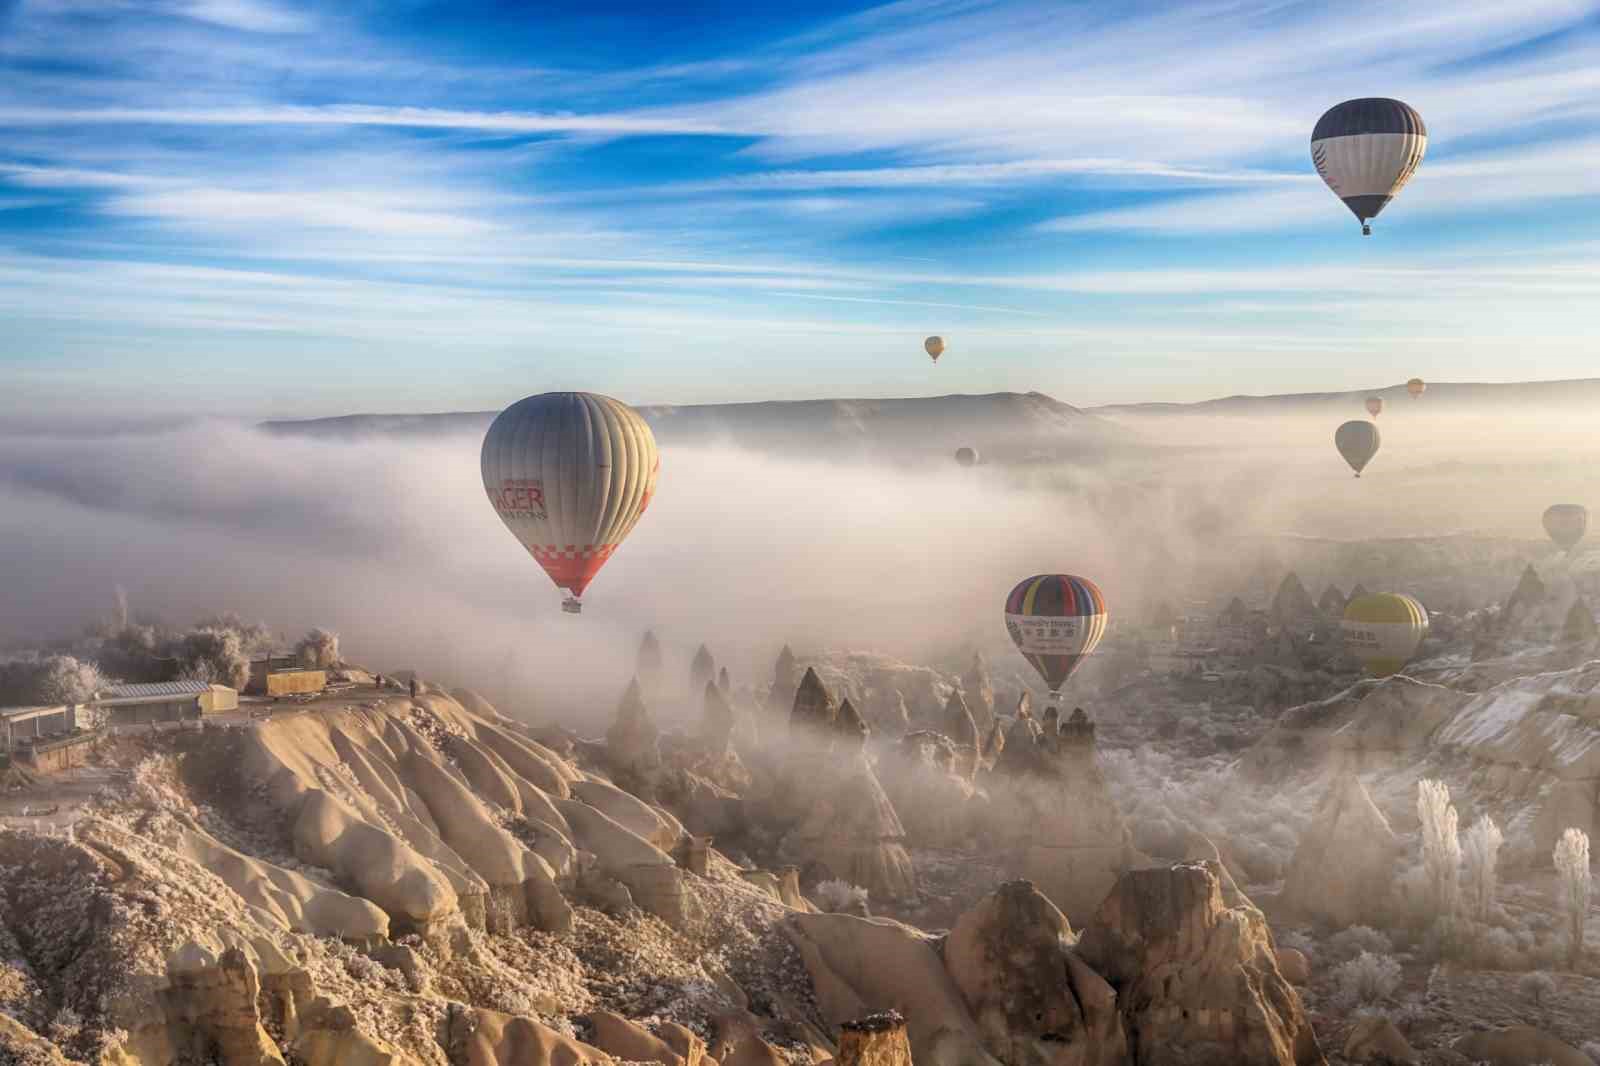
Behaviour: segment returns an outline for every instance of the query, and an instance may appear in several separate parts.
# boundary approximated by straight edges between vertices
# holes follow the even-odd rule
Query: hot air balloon
[[[1426,389],[1426,385],[1423,379],[1414,377],[1408,380],[1406,387],[1410,395],[1414,398],[1419,398]]]
[[[1345,101],[1328,110],[1317,122],[1311,137],[1311,152],[1316,169],[1328,186],[1358,218],[1364,235],[1370,235],[1370,223],[1407,183],[1421,163],[1427,147],[1427,130],[1419,113],[1401,101],[1384,98],[1367,98]]]
[[[1378,430],[1374,423],[1362,420],[1352,420],[1339,426],[1335,434],[1336,448],[1355,472],[1357,479],[1381,446]]]
[[[1420,602],[1408,595],[1393,593],[1380,593],[1356,597],[1346,606],[1341,625],[1345,646],[1375,676],[1382,677],[1392,675],[1402,669],[1419,647],[1429,628],[1428,614]]]
[[[1550,538],[1566,552],[1570,553],[1577,544],[1585,536],[1587,528],[1587,510],[1583,505],[1573,504],[1555,504],[1546,509],[1543,516],[1543,525]]]
[[[589,393],[558,392],[531,396],[513,404],[496,417],[485,436],[481,453],[481,471],[488,498],[506,525],[557,586],[571,593],[562,606],[567,613],[580,613],[582,593],[642,516],[654,493],[660,465],[653,432],[637,411],[616,399]]]
[[[927,337],[924,343],[924,348],[927,353],[935,363],[943,353],[945,349],[945,344],[944,339],[940,336],[935,335]]]
[[[1375,418],[1379,416],[1383,408],[1383,399],[1378,396],[1368,396],[1365,401],[1365,405],[1366,409],[1371,416]]]
[[[1094,582],[1070,574],[1035,575],[1020,582],[1008,595],[1005,605],[1005,624],[1015,644],[1049,687],[1051,704],[1059,702],[1059,690],[1085,657],[1093,652],[1105,632],[1108,617],[1102,594]]]
[[[974,465],[979,461],[979,456],[976,450],[970,447],[961,447],[955,451],[955,459],[960,466],[969,467]]]

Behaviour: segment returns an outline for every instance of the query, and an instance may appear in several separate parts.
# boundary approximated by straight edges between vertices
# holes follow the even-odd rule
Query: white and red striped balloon
[[[652,431],[637,411],[616,399],[589,393],[563,392],[530,396],[505,409],[492,423],[482,445],[481,466],[485,490],[501,519],[557,586],[572,593],[566,609],[576,611],[578,598],[637,523],[654,494],[660,462]]]

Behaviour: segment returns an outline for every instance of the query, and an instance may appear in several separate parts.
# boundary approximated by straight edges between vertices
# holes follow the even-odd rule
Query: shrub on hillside
[[[224,685],[237,689],[243,689],[248,681],[250,659],[240,635],[234,630],[212,627],[204,627],[187,632],[179,641],[175,650],[180,666],[180,674],[184,679]]]
[[[1400,964],[1392,957],[1364,951],[1356,957],[1337,966],[1333,972],[1340,1000],[1349,1005],[1374,1004],[1390,997],[1399,986],[1402,975]]]
[[[1351,960],[1362,954],[1387,955],[1393,951],[1393,943],[1387,935],[1368,926],[1358,925],[1348,928],[1330,937],[1327,946],[1330,957],[1337,960]]]

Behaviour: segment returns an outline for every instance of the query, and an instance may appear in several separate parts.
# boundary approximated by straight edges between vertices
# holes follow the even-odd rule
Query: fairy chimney
[[[659,731],[644,702],[639,681],[635,678],[627,688],[619,704],[615,720],[606,733],[608,757],[615,768],[624,773],[644,774],[660,766]]]
[[[645,633],[638,651],[636,665],[636,677],[644,690],[654,696],[658,693],[661,679],[663,662],[660,644],[652,629]]]
[[[690,682],[691,692],[702,692],[706,684],[714,681],[716,674],[716,665],[713,657],[706,645],[702,643],[697,650],[690,667]]]
[[[701,744],[712,754],[723,754],[728,751],[730,740],[735,724],[735,714],[723,691],[715,684],[707,681],[703,695],[703,708],[700,731]]]

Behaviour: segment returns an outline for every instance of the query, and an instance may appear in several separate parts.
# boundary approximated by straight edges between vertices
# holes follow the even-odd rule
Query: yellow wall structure
[[[321,692],[327,685],[327,673],[322,670],[297,670],[273,672],[266,675],[266,694],[270,696],[278,696]]]
[[[208,691],[197,696],[202,714],[220,713],[237,710],[239,705],[238,692],[230,687],[213,684]]]

